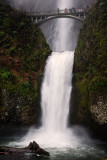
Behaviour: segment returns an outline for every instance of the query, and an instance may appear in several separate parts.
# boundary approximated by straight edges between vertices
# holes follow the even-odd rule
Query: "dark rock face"
[[[6,89],[2,89],[2,105],[0,107],[0,121],[1,123],[18,124],[29,124],[33,123],[34,117],[36,115],[32,114],[35,113],[35,104],[32,100],[31,97],[24,98],[23,96],[15,94],[16,93],[10,94]]]
[[[74,123],[78,123],[83,124],[87,126],[96,132],[96,131],[104,138],[106,138],[107,132],[106,133],[107,121],[107,77],[106,70],[107,72],[106,55],[107,50],[106,49],[107,39],[106,34],[107,36],[107,16],[106,11],[107,1],[99,0],[90,10],[89,14],[80,32],[78,43],[77,47],[75,51],[74,70],[74,76],[73,81],[74,85],[73,92],[73,111],[71,120]]]
[[[96,104],[92,105],[90,109],[90,111],[92,115],[93,118],[97,123],[102,125],[107,124],[107,100],[105,103],[104,98],[103,96],[100,96]]]

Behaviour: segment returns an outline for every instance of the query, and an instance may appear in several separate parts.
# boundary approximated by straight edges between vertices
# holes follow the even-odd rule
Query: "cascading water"
[[[56,51],[61,51],[59,52],[53,52],[51,56],[48,59],[45,71],[44,81],[43,82],[41,92],[41,103],[43,114],[42,123],[44,128],[47,133],[51,132],[52,133],[53,131],[53,135],[57,134],[59,132],[66,133],[67,127],[67,119],[69,111],[70,96],[71,96],[72,85],[71,80],[72,82],[72,73],[73,65],[74,53],[66,50],[70,47],[68,45],[70,42],[70,36],[69,38],[70,32],[70,28],[72,25],[68,19],[60,19],[56,21],[56,32],[57,34],[53,42],[53,49]],[[71,2],[72,4],[71,0],[60,0],[58,1],[57,2],[57,7],[61,9],[68,8]],[[60,52],[63,51],[65,52]]]
[[[73,32],[74,21],[70,19],[59,19],[53,22],[56,22],[52,26],[52,31],[50,35],[51,39],[52,49],[54,51],[48,59],[46,65],[45,70],[44,77],[41,89],[41,98],[42,118],[41,116],[42,125],[39,129],[31,128],[27,135],[22,138],[16,143],[17,136],[11,140],[9,137],[9,141],[15,140],[7,145],[11,146],[16,147],[21,147],[28,146],[29,142],[35,141],[43,148],[50,152],[51,156],[49,159],[54,160],[75,160],[73,159],[81,160],[79,159],[86,160],[100,160],[107,156],[104,150],[100,149],[93,145],[93,141],[89,137],[83,128],[76,126],[69,129],[67,125],[69,109],[70,98],[72,93],[72,75],[74,56],[74,52],[72,51],[73,45],[73,38],[76,32]],[[57,8],[61,9],[73,7],[74,0],[57,0]],[[28,160],[38,159],[37,155],[27,154],[24,155],[25,159],[22,157],[23,155],[18,153],[13,155],[13,158],[9,156],[10,158],[14,159],[14,155],[16,160],[21,158]],[[74,3],[81,3],[79,0]],[[44,160],[45,158],[40,157],[41,160]],[[85,6],[84,0],[81,0]],[[24,2],[27,0],[19,0]],[[45,0],[41,0],[40,3],[44,1]],[[29,0],[27,1],[32,2],[32,1]],[[39,0],[36,1],[39,3]],[[54,0],[52,0],[53,2],[54,4]],[[69,36],[72,34],[73,36]],[[46,0],[49,2],[51,1]],[[7,128],[6,131],[7,134]],[[5,159],[5,157],[2,158]],[[13,129],[12,132],[13,134]],[[98,147],[98,142],[97,145]]]
[[[62,18],[64,19],[58,19],[56,22],[55,33],[53,34],[55,34],[53,42],[52,49],[57,52],[60,51],[60,52],[62,51],[66,51],[70,50],[70,52],[72,48],[74,48],[72,44],[73,40],[71,38],[73,25],[74,23],[74,21],[70,19]],[[73,0],[58,0],[57,3],[57,8],[61,9],[59,10],[67,8],[69,9],[72,4],[73,7]]]
[[[71,83],[72,75],[73,61],[74,53],[72,52],[64,52],[62,53],[58,52],[54,52],[53,51],[52,56],[50,56],[47,62],[46,68],[45,75],[42,87],[42,99],[41,104],[43,113],[43,117],[42,119],[43,123],[43,127],[48,131],[46,132],[55,132],[59,131],[62,132],[66,130],[67,124],[67,118],[69,110],[69,104],[71,89],[72,88]],[[70,70],[70,74],[69,72]]]
[[[41,122],[42,120],[42,125],[39,129],[31,128],[27,135],[20,140],[22,141],[16,142],[12,142],[8,145],[18,147],[27,146],[30,142],[35,141],[42,147],[47,149],[51,154],[51,160],[55,160],[57,159],[61,160],[65,159],[70,160],[76,159],[81,160],[79,159],[90,160],[88,159],[101,160],[100,155],[104,155],[104,151],[97,149],[93,147],[92,142],[87,134],[82,127],[67,128],[67,123],[69,108],[70,99],[72,91],[72,75],[74,56],[74,51],[66,51],[71,50],[72,42],[73,41],[70,36],[72,29],[73,25],[73,21],[66,19],[60,19],[56,21],[55,30],[52,47],[54,52],[49,57],[46,64],[45,70],[44,77],[41,89],[41,101],[42,115]],[[68,8],[72,4],[73,0],[57,0],[57,8],[61,9]],[[30,159],[34,159],[32,156]],[[88,146],[87,144],[88,141]]]
[[[64,132],[67,128],[67,120],[69,109],[69,104],[72,86],[71,82],[72,80],[72,74],[73,64],[74,54],[75,53],[66,51],[69,48],[68,44],[70,43],[70,36],[69,38],[70,32],[70,26],[71,28],[72,24],[71,22],[70,24],[68,19],[58,19],[56,25],[56,32],[57,34],[53,42],[53,49],[56,51],[64,51],[66,52],[53,52],[51,56],[49,58],[47,62],[45,73],[44,81],[43,81],[41,93],[42,93],[41,106],[42,106],[43,116],[42,120],[43,126],[47,132],[55,132],[54,134],[57,132]],[[70,3],[72,3],[71,0],[66,0],[68,1],[62,0],[58,0],[57,3],[58,8],[62,9],[67,8],[69,8]]]
[[[70,28],[72,25],[71,20],[65,19],[60,19],[56,21],[56,29],[58,34],[56,36],[56,40],[54,40],[53,49],[54,47],[55,51],[61,51],[59,52],[52,52],[51,56],[48,58],[45,70],[44,78],[41,90],[41,97],[42,119],[42,127],[39,129],[31,129],[28,134],[24,138],[24,142],[23,140],[20,144],[26,145],[31,141],[35,140],[36,141],[40,144],[45,147],[60,147],[71,146],[73,147],[78,142],[77,138],[73,135],[72,130],[69,130],[67,126],[67,120],[69,111],[69,107],[70,99],[72,88],[72,75],[74,56],[74,52],[72,51],[66,51],[68,47],[69,48],[68,44],[72,43],[69,36],[71,31]],[[71,2],[71,0],[59,0],[57,6],[61,8],[59,9],[69,8],[69,6]],[[72,145],[71,143],[72,140]]]
[[[75,146],[77,143],[77,139],[73,135],[72,131],[67,128],[67,121],[69,110],[70,97],[72,88],[72,82],[71,84],[72,78],[72,72],[73,66],[74,52],[66,51],[64,52],[53,52],[51,56],[48,58],[45,70],[44,78],[41,90],[41,94],[42,118],[42,126],[39,130],[31,129],[30,131],[26,137],[24,137],[24,142],[21,143],[25,145],[26,145],[31,141],[35,140],[41,145],[45,147],[62,147]],[[72,140],[72,145],[71,143]]]
[[[42,117],[42,127],[37,131],[31,130],[27,136],[26,138],[26,142],[36,139],[37,142],[43,146],[54,147],[61,147],[70,146],[71,144],[71,138],[73,142],[75,138],[75,142],[74,144],[72,141],[72,146],[76,144],[77,140],[73,135],[69,129],[67,127],[67,120],[69,111],[69,107],[70,99],[72,88],[72,82],[71,84],[72,79],[72,75],[74,56],[74,52],[72,51],[66,51],[68,47],[69,48],[68,44],[72,43],[69,37],[71,31],[70,28],[72,25],[71,21],[67,19],[58,19],[56,24],[56,28],[57,32],[56,39],[54,40],[53,49],[56,51],[61,51],[59,52],[53,52],[51,56],[48,58],[45,70],[45,73],[43,82],[41,90],[41,97]],[[71,0],[65,1],[67,0],[59,0],[57,6],[59,7],[60,5],[60,9],[69,8],[69,4],[71,3]]]

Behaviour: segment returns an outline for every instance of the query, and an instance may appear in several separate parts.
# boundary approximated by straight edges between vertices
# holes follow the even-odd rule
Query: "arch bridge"
[[[81,22],[85,22],[84,21],[88,13],[88,9],[77,9],[73,8],[71,9],[67,9],[59,10],[59,9],[51,11],[43,12],[26,12],[26,15],[32,18],[32,20],[35,24],[39,26],[43,24],[48,21],[49,21],[53,19],[60,18],[68,18],[75,19]]]

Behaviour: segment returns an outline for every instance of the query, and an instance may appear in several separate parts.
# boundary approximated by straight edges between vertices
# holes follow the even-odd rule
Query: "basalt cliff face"
[[[0,1],[0,124],[32,124],[36,122],[36,119],[39,113],[38,112],[39,103],[38,99],[39,99],[40,78],[43,72],[45,63],[47,58],[51,51],[40,29],[35,26],[32,22],[30,18],[28,18],[25,14],[20,12],[6,4],[1,0]]]
[[[72,101],[73,108],[71,121],[75,124],[83,124],[87,126],[96,132],[99,132],[96,134],[102,135],[106,137],[107,133],[106,134],[107,120],[107,60],[107,7],[107,1],[99,0],[98,0],[94,6],[90,9],[89,14],[81,30],[80,31],[78,43],[77,47],[75,51],[74,69],[74,73],[73,84],[74,84]]]

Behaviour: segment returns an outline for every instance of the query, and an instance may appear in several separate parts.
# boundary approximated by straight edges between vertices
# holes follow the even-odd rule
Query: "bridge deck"
[[[44,12],[26,12],[27,15],[33,17],[37,16],[35,17],[41,17],[45,16],[45,17],[49,16],[62,15],[73,15],[86,14],[87,12],[87,10],[85,9],[73,9],[75,10],[70,9],[66,10],[65,9],[63,10],[56,10]]]

